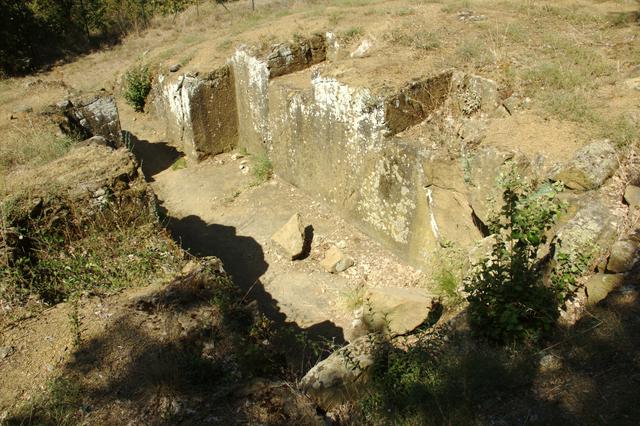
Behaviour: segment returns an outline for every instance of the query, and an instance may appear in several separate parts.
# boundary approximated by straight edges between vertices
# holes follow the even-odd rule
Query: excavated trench
[[[265,52],[243,46],[221,67],[205,74],[159,75],[154,90],[155,113],[166,121],[168,138],[178,144],[192,163],[235,149],[268,156],[278,176],[315,198],[328,203],[340,215],[414,265],[425,266],[436,248],[452,243],[468,249],[483,236],[484,224],[490,211],[488,198],[495,193],[495,179],[505,164],[516,155],[483,148],[469,154],[463,145],[472,143],[473,124],[499,108],[498,92],[494,81],[452,70],[411,81],[400,87],[351,85],[331,76],[331,68],[340,61],[334,36],[329,33],[298,42],[278,44]],[[432,132],[429,121],[447,118],[457,123],[462,148],[425,143],[422,137],[411,137],[412,129],[421,128],[422,134]]]

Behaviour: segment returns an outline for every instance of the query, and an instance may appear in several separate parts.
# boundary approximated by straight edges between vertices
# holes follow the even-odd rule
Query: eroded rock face
[[[562,181],[568,188],[578,190],[590,190],[598,188],[603,184],[605,180],[612,176],[619,164],[615,149],[611,143],[607,140],[603,140],[594,142],[584,147],[577,152],[573,159],[560,167],[560,170],[553,174],[553,180],[558,181]]]
[[[587,297],[587,306],[591,306],[596,304],[605,299],[608,295],[611,292],[623,284],[624,280],[624,274],[605,274],[599,273],[590,277],[585,284],[585,288]]]
[[[122,134],[117,106],[113,96],[107,95],[96,95],[67,101],[60,104],[66,118],[67,122],[60,125],[62,130],[66,133],[86,139],[97,136],[104,138],[108,145],[114,148],[118,148],[123,146]]]
[[[620,223],[620,219],[609,206],[607,200],[596,198],[588,201],[585,207],[581,208],[569,222],[559,229],[557,233],[557,238],[560,243],[560,251],[572,255],[584,255],[596,259],[603,253],[607,252],[615,240]]]
[[[174,79],[163,75],[159,76],[157,85],[155,89],[154,102],[156,113],[166,117],[168,136],[175,141],[181,143],[184,151],[190,159],[200,160],[209,156],[232,150],[238,143],[238,117],[236,109],[235,86],[231,69],[228,65],[217,69],[205,76],[181,75]]]
[[[319,406],[326,410],[350,400],[360,393],[368,380],[368,372],[374,361],[374,354],[378,339],[376,335],[371,334],[361,337],[330,355],[330,356],[313,367],[302,379],[300,385],[303,391],[307,393]]]

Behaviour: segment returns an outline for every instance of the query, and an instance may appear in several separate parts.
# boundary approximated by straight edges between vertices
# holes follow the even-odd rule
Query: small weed
[[[187,163],[185,157],[180,157],[171,165],[171,169],[174,171],[175,171],[187,168]]]
[[[555,62],[544,62],[527,71],[524,72],[523,76],[530,86],[539,89],[572,89],[578,86],[582,81],[581,76],[575,70],[563,66]]]
[[[230,39],[224,39],[218,46],[219,48],[223,50],[228,50],[232,45],[232,40]]]
[[[353,311],[363,306],[365,302],[365,296],[366,290],[364,286],[359,285],[353,289],[342,294],[342,304],[347,311]]]
[[[333,27],[337,26],[339,23],[343,18],[343,17],[342,13],[336,12],[332,12],[328,17],[329,24]]]
[[[406,16],[413,15],[415,14],[415,10],[411,8],[401,8],[401,9],[396,10],[394,14],[397,16]]]
[[[459,62],[466,63],[477,63],[483,61],[487,55],[487,51],[484,45],[481,41],[474,39],[465,39],[462,43],[456,50],[455,54]]]
[[[259,185],[267,181],[272,177],[273,171],[273,166],[271,161],[266,154],[261,154],[252,157],[252,172],[254,176],[255,180],[253,185]]]
[[[124,97],[127,103],[133,107],[135,111],[140,112],[144,111],[147,97],[151,89],[151,73],[149,67],[145,65],[136,65],[125,74],[125,85]]]
[[[637,145],[640,138],[640,126],[631,118],[624,116],[619,116],[611,120],[600,119],[599,124],[598,136],[609,139],[619,147],[632,147]]]
[[[387,34],[385,37],[390,43],[425,51],[437,49],[440,45],[440,41],[436,33],[424,31],[420,28],[410,26],[400,29],[396,29]]]
[[[589,98],[580,91],[560,90],[555,91],[549,91],[544,93],[541,98],[544,109],[556,119],[573,121],[579,123],[592,123],[597,121],[597,117]]]
[[[49,382],[45,393],[17,410],[11,415],[10,424],[33,424],[70,426],[81,423],[82,389],[78,380],[69,378],[60,377]]]

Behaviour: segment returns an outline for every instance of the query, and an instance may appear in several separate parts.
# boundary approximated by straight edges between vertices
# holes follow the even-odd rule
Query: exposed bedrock
[[[390,87],[373,83],[364,87],[343,81],[332,73],[333,63],[327,63],[327,43],[332,37],[328,34],[292,43],[274,45],[267,53],[244,47],[239,48],[225,65],[206,75],[159,76],[155,89],[155,108],[167,121],[169,138],[181,144],[188,157],[195,160],[233,149],[246,149],[251,155],[268,155],[278,176],[332,205],[339,213],[353,221],[379,240],[415,264],[426,264],[435,248],[453,243],[468,249],[485,236],[485,225],[493,212],[500,207],[501,197],[496,181],[501,173],[514,164],[524,175],[540,172],[524,154],[479,144],[483,134],[468,128],[480,129],[499,104],[497,85],[491,80],[453,70],[414,80],[403,86]],[[429,143],[412,135],[411,128],[435,117],[442,122],[453,121],[461,125],[450,130],[459,137],[454,148]]]

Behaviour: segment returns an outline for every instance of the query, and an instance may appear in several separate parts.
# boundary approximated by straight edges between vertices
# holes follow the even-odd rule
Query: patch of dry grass
[[[33,166],[46,163],[61,157],[67,152],[75,141],[71,138],[58,133],[52,124],[36,118],[27,118],[20,121],[11,122],[0,145],[0,174],[4,175],[17,166]]]

